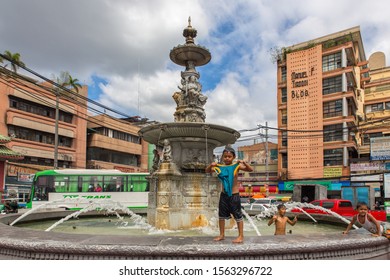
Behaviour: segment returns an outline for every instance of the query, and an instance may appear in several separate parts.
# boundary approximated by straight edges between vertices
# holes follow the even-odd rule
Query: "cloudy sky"
[[[305,1],[297,0],[114,0],[0,0],[0,52],[7,50],[20,53],[22,61],[31,69],[49,78],[63,71],[67,71],[89,87],[89,97],[128,116],[136,115],[161,122],[172,122],[176,104],[171,96],[180,83],[180,71],[185,70],[169,60],[169,53],[172,48],[185,42],[182,31],[188,24],[188,17],[191,16],[192,26],[198,30],[196,43],[210,50],[212,58],[210,63],[198,68],[204,94],[209,98],[205,106],[207,122],[231,127],[238,130],[252,129],[267,122],[270,127],[276,127],[276,65],[271,61],[270,48],[289,46],[353,27],[360,26],[367,59],[375,51],[385,52],[388,66],[390,55],[390,20],[388,14],[390,6],[387,0],[364,1],[350,0]],[[242,133],[244,139],[251,134]]]

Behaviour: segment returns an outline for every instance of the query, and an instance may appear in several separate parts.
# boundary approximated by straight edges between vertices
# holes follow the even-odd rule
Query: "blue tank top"
[[[222,183],[224,188],[224,191],[229,197],[232,196],[232,190],[234,182],[235,175],[237,174],[239,167],[240,163],[234,163],[236,164],[229,165],[225,165],[217,164],[217,165],[214,169],[217,174],[218,177]]]

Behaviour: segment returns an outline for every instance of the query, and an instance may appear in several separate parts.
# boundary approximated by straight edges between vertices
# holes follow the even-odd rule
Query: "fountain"
[[[174,122],[153,125],[142,128],[139,133],[144,140],[159,147],[163,147],[162,163],[157,166],[149,180],[150,184],[148,215],[148,222],[155,227],[163,229],[187,229],[197,225],[207,225],[215,210],[218,206],[219,197],[218,178],[204,173],[206,166],[213,161],[213,151],[216,147],[234,143],[240,134],[233,129],[205,122],[206,115],[204,109],[207,99],[201,92],[202,87],[199,81],[200,76],[195,67],[205,65],[211,60],[211,53],[205,48],[195,44],[194,40],[198,31],[192,27],[190,18],[187,25],[182,34],[186,39],[185,44],[174,47],[170,52],[170,59],[178,65],[185,66],[185,70],[181,72],[181,84],[178,91],[172,94],[177,106],[174,115]]]
[[[89,209],[74,214],[69,211],[54,210],[42,211],[43,209],[27,214],[9,214],[0,216],[0,259],[143,259],[185,260],[194,259],[240,260],[347,259],[390,259],[390,250],[389,241],[384,237],[372,237],[369,233],[356,230],[347,235],[342,235],[342,229],[336,233],[304,233],[281,236],[267,236],[258,234],[254,236],[246,236],[243,244],[232,244],[231,240],[237,236],[226,236],[225,240],[216,243],[211,236],[133,235],[129,236],[103,235],[92,231],[88,234],[77,234],[20,228],[10,225],[21,219],[25,222],[51,220],[62,222],[74,216],[82,218],[88,215],[103,215]],[[206,165],[212,161],[214,148],[235,142],[240,134],[233,129],[205,122],[206,115],[204,109],[207,98],[201,93],[201,86],[198,80],[200,76],[194,67],[207,64],[211,58],[210,51],[195,44],[196,31],[189,20],[188,27],[182,32],[187,42],[172,49],[169,56],[173,62],[186,68],[181,74],[181,85],[173,97],[177,105],[174,115],[174,122],[154,125],[142,128],[139,134],[148,142],[156,145],[155,155],[162,149],[162,160],[156,156],[150,180],[149,208],[147,214],[148,224],[157,229],[172,231],[197,227],[205,228],[211,223],[218,205],[218,177],[203,173]]]

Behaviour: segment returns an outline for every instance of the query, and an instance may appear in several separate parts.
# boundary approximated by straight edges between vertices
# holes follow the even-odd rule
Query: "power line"
[[[116,114],[126,117],[130,118],[133,117],[126,114],[106,106],[100,103],[88,98],[81,95],[63,86],[52,80],[47,78],[24,65],[14,60],[12,60],[0,53],[0,57],[7,60],[30,73],[36,76],[54,86],[61,89],[62,90],[74,95],[91,103],[98,106],[110,111]]]

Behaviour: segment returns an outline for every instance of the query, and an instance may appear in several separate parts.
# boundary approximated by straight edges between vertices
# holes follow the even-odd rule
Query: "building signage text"
[[[291,75],[291,81],[293,90],[291,90],[291,96],[292,100],[296,100],[303,99],[309,96],[309,91],[301,87],[307,87],[309,84],[308,76],[309,77],[307,70],[302,72],[292,72]],[[311,75],[312,75],[314,71],[314,67],[311,67],[310,74]]]

